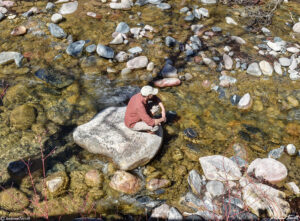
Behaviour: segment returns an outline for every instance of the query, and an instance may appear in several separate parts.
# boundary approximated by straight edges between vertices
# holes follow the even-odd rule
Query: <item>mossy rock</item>
[[[3,99],[3,103],[5,106],[9,106],[11,104],[22,104],[26,102],[27,101],[32,99],[32,97],[30,94],[29,89],[25,86],[21,84],[18,84],[11,87],[9,87]]]
[[[26,195],[20,191],[14,188],[10,188],[0,192],[0,207],[3,209],[10,211],[18,211],[22,210],[28,206],[29,205],[29,201]]]
[[[65,193],[69,183],[69,178],[65,172],[64,171],[60,171],[49,175],[46,179],[46,181],[47,191],[51,198],[52,197],[56,197]]]
[[[27,104],[25,104],[17,107],[11,112],[10,119],[11,126],[12,126],[17,129],[24,130],[25,130],[31,127],[31,125],[35,122],[36,118],[36,113],[35,109],[31,106]]]

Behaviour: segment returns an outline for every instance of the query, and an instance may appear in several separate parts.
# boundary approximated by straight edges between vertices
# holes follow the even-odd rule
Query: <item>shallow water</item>
[[[198,21],[209,29],[214,26],[222,27],[222,34],[238,35],[248,42],[234,53],[240,54],[241,59],[248,62],[263,59],[253,47],[268,38],[259,33],[246,32],[247,19],[237,15],[245,10],[242,6],[230,7],[224,5],[212,6],[204,6],[193,1],[171,1],[172,9],[165,12],[152,5],[140,7],[136,6],[127,11],[112,10],[105,4],[95,0],[87,1],[79,0],[79,9],[73,14],[65,16],[65,21],[59,24],[75,40],[88,40],[88,44],[108,44],[112,39],[111,35],[119,22],[124,21],[131,27],[149,24],[156,30],[148,36],[140,39],[129,39],[129,44],[112,46],[116,52],[138,46],[143,47],[142,55],[147,56],[149,60],[154,62],[157,70],[152,73],[142,70],[137,70],[125,77],[120,75],[120,70],[125,67],[125,63],[111,62],[94,54],[90,56],[85,53],[79,58],[74,58],[64,53],[69,41],[57,39],[51,36],[46,25],[50,21],[51,13],[42,13],[26,19],[19,16],[13,20],[6,19],[0,22],[0,51],[17,51],[28,56],[22,68],[17,69],[14,63],[1,67],[0,74],[3,90],[7,83],[11,91],[9,96],[4,98],[4,105],[0,107],[1,128],[0,153],[2,175],[0,180],[7,181],[10,177],[6,171],[7,163],[22,158],[39,158],[40,144],[34,141],[36,135],[42,136],[45,141],[50,137],[50,141],[45,142],[47,147],[57,146],[56,155],[62,155],[54,158],[48,166],[49,171],[65,170],[70,174],[79,172],[72,181],[70,191],[81,199],[88,190],[82,183],[83,171],[96,167],[103,170],[106,160],[90,154],[75,145],[70,132],[72,128],[90,120],[99,110],[112,105],[123,105],[142,86],[148,83],[147,79],[155,77],[164,64],[166,58],[172,59],[180,74],[191,73],[194,78],[190,81],[184,81],[179,87],[160,89],[159,95],[168,110],[176,111],[178,117],[176,121],[165,126],[166,135],[161,151],[146,167],[153,167],[159,172],[156,177],[164,177],[172,180],[172,185],[159,195],[143,191],[147,195],[164,200],[180,209],[179,199],[187,190],[187,174],[192,169],[202,170],[197,158],[208,155],[219,154],[231,157],[234,153],[232,146],[235,142],[243,144],[247,151],[247,162],[259,157],[266,157],[269,151],[292,142],[299,150],[300,106],[290,102],[290,97],[300,102],[300,81],[290,81],[287,75],[255,78],[241,71],[229,74],[237,79],[237,84],[225,90],[224,97],[219,98],[219,93],[213,90],[208,90],[201,85],[204,80],[208,80],[214,84],[218,84],[220,73],[186,59],[184,53],[177,49],[167,48],[164,43],[164,37],[169,35],[181,42],[186,42],[193,33],[190,29],[191,24],[183,20],[184,15],[179,13],[180,8],[187,6],[192,7],[196,5],[209,9],[210,18]],[[107,215],[115,213],[113,207],[124,213],[143,214],[143,209],[131,205],[130,198],[119,198],[119,194],[108,188],[109,175],[105,175],[103,193],[94,199],[102,198],[97,207],[97,212]],[[296,18],[300,16],[300,5],[295,1],[283,5],[276,11],[272,25],[268,27],[272,33],[286,41],[299,44],[299,38],[294,38],[285,22],[292,23],[290,12]],[[37,111],[36,122],[32,127],[22,131],[12,128],[9,120],[12,109],[24,103],[30,104]],[[64,89],[59,89],[39,80],[34,74],[38,69],[50,67],[74,78],[74,82]],[[212,50],[205,51],[207,56],[220,56],[225,45],[235,46],[224,36],[219,35],[209,40],[202,39],[205,45]],[[284,154],[279,160],[285,164],[289,172],[287,181],[300,181],[299,168],[300,164],[299,157],[292,157]],[[250,93],[254,101],[253,107],[247,111],[241,111],[230,103],[230,95],[237,94],[241,96],[246,93]],[[19,25],[25,25],[29,30],[25,36],[10,36],[11,29]],[[189,141],[182,132],[187,128],[193,128],[199,136]],[[33,4],[23,2],[20,6],[12,8],[19,14],[28,10]],[[225,23],[225,16],[232,16],[240,25],[234,27]],[[96,19],[85,16],[88,10],[101,15],[103,19]],[[45,8],[46,2],[39,1],[36,5],[40,8]],[[107,66],[116,69],[116,73],[107,73]],[[21,185],[22,190],[32,194],[28,187]],[[109,163],[108,174],[116,169]],[[72,198],[64,197],[65,202],[71,202]],[[46,128],[47,134],[41,134]],[[41,174],[37,172],[37,181]],[[63,215],[56,211],[54,215]],[[141,12],[140,18],[136,12]]]

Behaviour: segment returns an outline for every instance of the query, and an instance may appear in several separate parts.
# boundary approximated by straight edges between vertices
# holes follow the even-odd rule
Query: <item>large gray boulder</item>
[[[76,128],[73,134],[74,142],[91,153],[104,155],[110,158],[123,170],[130,170],[148,163],[155,155],[158,151],[162,143],[162,139],[163,131],[161,126],[157,134],[153,134],[133,131],[126,127],[124,123],[124,119],[126,107],[110,107],[105,109],[95,116],[91,121]]]

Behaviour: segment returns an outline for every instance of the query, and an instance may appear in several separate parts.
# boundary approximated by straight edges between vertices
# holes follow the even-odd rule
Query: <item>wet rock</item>
[[[299,80],[300,80],[300,73],[294,70],[289,70],[288,73],[289,71],[289,76],[291,80],[296,80],[294,81]]]
[[[85,41],[84,40],[80,40],[75,42],[74,42],[69,45],[66,50],[67,54],[71,55],[72,56],[77,57],[81,55],[83,48],[85,44]]]
[[[290,66],[291,64],[291,60],[289,58],[283,57],[281,58],[279,58],[279,62],[281,66],[286,67]]]
[[[193,21],[195,17],[191,12],[188,12],[186,17],[183,19],[186,21]]]
[[[246,220],[250,220],[254,221],[255,220],[259,220],[259,217],[247,211],[242,208],[239,207],[232,203],[227,202],[229,203],[223,203],[222,206],[222,211],[226,218],[227,218],[230,220],[241,221]],[[232,202],[233,199],[232,198],[228,199]]]
[[[67,175],[64,171],[60,171],[49,175],[46,179],[46,186],[50,196],[55,197],[61,195],[66,192],[67,187],[68,185],[69,179]]]
[[[239,102],[241,97],[238,95],[232,95],[230,98],[230,103],[231,101],[232,105],[237,105]]]
[[[159,4],[163,1],[161,0],[148,0],[150,4],[158,5]]]
[[[26,164],[23,161],[19,160],[18,161],[14,161],[9,163],[7,168],[10,172],[11,173],[15,175],[23,173],[25,173],[27,170]]]
[[[5,14],[9,11],[4,7],[1,7],[0,5],[0,13]]]
[[[240,109],[249,109],[252,105],[253,101],[252,103],[252,99],[249,93],[248,93],[244,95],[243,96],[240,100],[237,106],[239,110]]]
[[[259,183],[250,183],[244,187],[242,191],[243,195],[243,199],[245,203],[255,215],[260,216],[260,211],[266,210],[270,218],[281,219],[286,218],[290,211],[290,207],[289,203],[284,200],[285,195],[284,193],[273,188],[269,186]]]
[[[231,36],[231,39],[235,41],[236,43],[241,44],[246,44],[246,41],[240,37],[236,36]]]
[[[122,44],[124,39],[123,38],[122,34],[121,33],[117,35],[110,43],[111,44],[116,44],[114,45],[121,44]]]
[[[93,170],[89,170],[85,175],[85,182],[88,186],[92,187],[96,187],[100,186],[102,182],[102,178],[100,173],[96,170],[92,169]]]
[[[264,60],[259,62],[259,66],[263,74],[267,76],[272,76],[273,70],[273,69],[272,65],[268,62]]]
[[[46,6],[46,10],[51,10],[55,8],[55,4],[51,2],[48,2]]]
[[[294,144],[289,144],[286,146],[286,150],[289,155],[295,155],[297,152],[297,150]]]
[[[127,23],[123,22],[120,22],[117,26],[115,31],[119,33],[121,33],[125,34],[129,32],[130,30],[130,28]]]
[[[12,32],[11,31],[11,35],[16,36],[24,35],[27,31],[26,27],[24,26],[19,26],[15,28],[14,28]]]
[[[149,3],[149,1],[147,0],[138,0],[134,3],[136,4],[134,5],[143,6]]]
[[[29,205],[29,201],[25,194],[18,190],[14,188],[8,188],[10,189],[2,190],[0,193],[0,207],[8,211],[19,211],[23,210]]]
[[[57,38],[66,38],[67,36],[67,35],[62,28],[61,28],[57,25],[53,23],[50,23],[48,27],[51,34],[53,36]]]
[[[72,75],[63,73],[51,68],[47,68],[49,69],[39,69],[35,72],[35,76],[41,80],[58,88],[62,88],[66,87],[70,85],[74,82],[74,78]]]
[[[287,188],[291,190],[295,195],[299,196],[300,192],[300,191],[299,187],[294,183],[296,182],[290,182],[286,184]]]
[[[212,194],[213,197],[218,196],[225,194],[225,191],[224,186],[222,182],[213,180],[214,181],[210,181],[206,184],[206,188],[209,193]]]
[[[202,180],[200,175],[198,174],[196,170],[192,170],[189,172],[188,181],[189,185],[191,188],[193,193],[197,195],[201,195],[202,184],[206,181],[204,181]]]
[[[251,162],[251,163],[248,168],[247,173],[249,174],[253,174],[258,178],[262,178],[267,181],[271,183],[275,183],[279,182],[283,180],[287,177],[287,170],[285,166],[280,162],[274,159],[270,158],[264,158],[262,159],[258,158]]]
[[[153,62],[149,62],[146,69],[148,71],[153,71],[154,67],[154,63]]]
[[[97,48],[96,50],[98,55],[102,57],[107,58],[109,59],[114,57],[114,53],[113,49],[107,46],[106,46],[99,44],[98,43]]]
[[[237,25],[237,24],[234,19],[233,19],[230,17],[225,17],[226,23],[229,24]]]
[[[213,28],[212,26],[212,31],[215,32],[221,32],[223,30],[219,27],[215,26]]]
[[[120,51],[115,57],[115,59],[119,62],[126,62],[130,57],[131,56],[127,53],[123,51]]]
[[[172,37],[168,36],[165,38],[165,42],[166,46],[171,47],[175,46],[177,41],[175,41],[177,40]]]
[[[206,178],[209,180],[217,180],[221,181],[232,180],[239,180],[241,177],[241,173],[239,168],[238,165],[231,160],[226,157],[219,155],[212,155],[214,156],[200,157],[199,160]]]
[[[119,3],[113,3],[115,2],[110,3],[110,8],[115,9],[130,9],[133,4],[131,0],[121,0],[121,2]]]
[[[170,64],[168,63],[166,63],[161,71],[161,75],[165,78],[178,78],[177,71],[177,69]]]
[[[61,20],[62,22],[63,16],[61,14],[57,13],[53,14],[51,17],[51,21],[56,24],[60,22]]]
[[[117,191],[122,192],[128,194],[134,194],[138,192],[141,188],[141,180],[133,175],[127,172],[123,171],[116,171],[109,184],[110,187]]]
[[[85,52],[91,53],[95,52],[97,47],[95,44],[90,44],[92,45],[87,46],[85,50],[87,51]]]
[[[208,18],[209,18],[209,11],[205,8],[201,8],[197,9],[198,13],[202,16]]]
[[[162,204],[162,205],[154,209],[152,212],[150,219],[167,219],[168,217],[169,212],[170,208],[167,204]]]
[[[2,21],[5,17],[5,15],[4,14],[0,12],[0,21]]]
[[[227,70],[231,70],[233,65],[233,61],[230,56],[229,56],[226,54],[223,55],[223,60],[225,65],[225,69]]]
[[[300,52],[300,49],[299,49],[295,47],[288,47],[287,50],[288,52],[296,54]]]
[[[217,2],[217,0],[201,0],[201,3],[206,4],[216,4]]]
[[[269,159],[270,158],[277,159],[281,157],[283,152],[284,152],[284,146],[280,146],[279,148],[271,150],[268,154]]]
[[[63,15],[70,14],[74,13],[77,9],[78,7],[78,2],[76,1],[72,2],[70,2],[62,4],[61,9],[60,7],[59,13]]]
[[[188,128],[184,130],[184,135],[185,135],[189,138],[193,139],[197,137],[198,136],[197,132],[193,129],[192,128]]]
[[[163,79],[154,81],[154,85],[157,87],[163,88],[164,87],[168,87],[180,85],[181,83],[180,79],[176,78],[165,78]]]
[[[252,63],[248,66],[247,71],[247,73],[253,76],[257,76],[258,77],[262,75],[262,73],[260,69],[258,64],[255,62],[253,63]]]
[[[168,213],[168,220],[173,220],[171,221],[178,220],[183,220],[183,216],[181,214],[175,207],[171,207]]]
[[[234,85],[236,82],[237,81],[236,78],[231,77],[226,75],[222,75],[219,79],[220,80],[220,84],[218,84],[222,87],[228,87]]]
[[[280,42],[274,42],[274,43],[270,41],[268,41],[267,44],[271,49],[277,52],[281,51],[282,50],[282,46]]]
[[[282,75],[283,74],[281,66],[279,62],[275,61],[274,64],[274,69],[277,74]]]
[[[211,68],[212,69],[216,68],[218,66],[216,64],[212,59],[202,56],[204,64]]]
[[[139,69],[147,67],[148,62],[148,58],[145,56],[138,56],[140,57],[136,57],[132,59],[127,62],[127,68],[132,69]]]
[[[17,67],[21,67],[23,58],[23,55],[19,54],[21,53],[15,52],[1,52],[0,55],[0,65],[4,65],[9,63],[13,61],[15,61],[15,62],[17,66]]]
[[[171,8],[171,5],[167,3],[161,3],[157,5],[157,7],[163,10],[167,10]]]
[[[134,47],[132,48],[131,48],[127,51],[130,52],[132,54],[137,54],[142,52],[143,51],[141,47]]]
[[[102,111],[97,115],[91,121],[76,128],[73,134],[74,141],[80,146],[90,152],[96,154],[101,154],[110,158],[123,170],[129,170],[146,164],[153,158],[161,146],[162,140],[162,129],[160,128],[158,133],[159,135],[133,131],[125,126],[124,119],[126,107],[110,107]]]
[[[12,110],[10,117],[10,122],[11,126],[17,129],[21,130],[25,130],[31,127],[31,125],[35,122],[36,118],[36,112],[34,108],[33,107],[26,104],[19,106]]]
[[[293,27],[293,31],[297,33],[300,33],[300,22],[296,22],[298,23],[295,23]]]
[[[169,180],[165,179],[151,179],[148,183],[147,181],[146,188],[149,189],[147,190],[154,191],[158,189],[163,188],[170,186],[171,182]]]
[[[237,164],[240,168],[245,168],[247,166],[247,162],[245,160],[238,156],[232,156],[234,157],[230,157],[230,161],[231,160]]]

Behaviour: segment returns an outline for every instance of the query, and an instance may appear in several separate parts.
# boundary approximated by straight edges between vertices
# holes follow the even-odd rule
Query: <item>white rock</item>
[[[74,13],[77,9],[78,7],[78,3],[79,2],[76,1],[72,2],[64,3],[61,7],[59,11],[59,13],[63,15],[70,14]]]
[[[227,24],[230,24],[237,25],[237,24],[234,19],[230,17],[226,17],[225,19]]]
[[[121,33],[117,34],[117,36],[109,43],[112,44],[122,44],[123,42],[123,37]]]
[[[293,31],[297,33],[300,33],[300,22],[296,23],[295,23],[293,27]]]
[[[227,70],[231,70],[233,65],[233,61],[230,56],[229,57],[226,53],[225,55],[224,53],[223,58],[225,66],[226,71]]]
[[[277,57],[278,56],[278,52],[272,51],[271,51],[268,53],[274,57]]]
[[[236,36],[231,36],[231,39],[235,41],[239,44],[246,44],[246,41],[240,37]]]
[[[262,159],[258,158],[251,162],[251,163],[248,168],[247,173],[249,174],[253,174],[258,178],[262,178],[267,181],[271,183],[275,183],[279,182],[283,180],[287,177],[287,170],[285,166],[280,162],[272,158],[264,158]]]
[[[20,67],[22,62],[23,56],[18,52],[1,52],[0,55],[0,65],[8,64],[9,63],[13,61],[15,61],[15,62],[18,68],[19,67]]]
[[[290,207],[289,203],[284,200],[285,196],[284,193],[269,186],[259,183],[250,183],[242,189],[243,196],[243,200],[245,203],[255,215],[259,216],[261,211],[266,210],[270,218],[279,219],[283,219],[287,217],[290,212]]]
[[[162,204],[162,205],[154,209],[152,212],[150,219],[167,219],[168,217],[169,212],[170,208],[167,204]]]
[[[275,52],[281,51],[282,47],[278,42],[272,43],[274,42],[268,41],[267,44],[272,50],[277,51]]]
[[[153,62],[149,62],[146,69],[148,71],[153,71],[154,67],[154,63]]]
[[[198,12],[200,14],[204,17],[210,18],[209,17],[209,11],[207,9],[203,8],[196,9]]]
[[[294,144],[289,144],[286,146],[286,150],[289,155],[295,155],[297,151],[297,150]]]
[[[53,14],[51,17],[51,21],[56,24],[60,22],[61,20],[62,22],[63,16],[61,14],[57,13]]]
[[[119,3],[113,3],[115,2],[110,3],[110,8],[115,9],[130,9],[133,4],[131,0],[121,0],[121,2]]]
[[[265,35],[267,35],[271,34],[271,31],[265,27],[262,27],[261,30]]]
[[[121,76],[123,77],[127,77],[125,76],[132,72],[132,69],[127,68],[123,68],[121,71]]]
[[[241,177],[241,173],[239,168],[237,164],[228,158],[220,155],[214,155],[212,156],[200,157],[199,160],[206,178],[209,180],[217,180],[221,181],[232,180],[239,180]]]
[[[134,36],[136,38],[137,38],[141,30],[141,28],[139,27],[134,27],[136,28],[131,28],[130,31]]]
[[[168,220],[172,221],[179,220],[183,220],[183,216],[181,214],[175,207],[171,207],[168,213]]]
[[[255,62],[253,63],[252,63],[248,66],[247,71],[247,73],[253,76],[257,76],[258,77],[262,75],[262,73],[260,69],[258,64]]]
[[[283,73],[282,74],[282,69],[280,63],[276,61],[274,63],[274,69],[277,74],[282,75]]]
[[[127,53],[123,51],[120,51],[115,57],[118,62],[126,62],[130,57],[131,56]]]
[[[153,27],[149,25],[145,25],[144,30],[147,31],[153,32],[154,30],[154,28]]]
[[[289,76],[291,80],[300,80],[300,73],[294,70],[288,70],[288,71],[290,75]]]
[[[218,196],[225,194],[225,189],[223,183],[219,181],[217,181],[213,180],[215,181],[210,181],[206,184],[206,188],[209,193],[212,194],[213,197]]]
[[[293,182],[290,182],[286,184],[289,188],[290,189],[292,190],[294,194],[299,195],[300,193],[299,187]]]
[[[112,159],[115,164],[122,170],[130,170],[148,163],[155,155],[158,151],[162,143],[162,128],[159,129],[158,135],[133,131],[125,126],[124,121],[126,107],[110,107],[105,109],[98,114],[88,123],[78,126],[73,133],[73,136],[75,143],[93,154],[100,154]]]
[[[299,50],[297,47],[288,47],[287,50],[288,52],[293,53],[299,53],[300,52],[300,48]]]
[[[273,70],[273,69],[272,65],[268,62],[264,60],[260,62],[259,61],[259,65],[261,70],[264,75],[268,76],[272,76]]]
[[[141,56],[134,58],[128,61],[127,64],[127,68],[133,69],[137,69],[144,68],[147,66],[148,62],[148,58],[145,56]]]
[[[46,182],[46,185],[49,191],[49,192],[53,193],[60,188],[63,183],[63,181],[62,177],[57,177],[55,178],[54,178]]]
[[[0,7],[0,13],[5,14],[9,11],[4,7]]]
[[[291,62],[290,66],[289,67],[290,70],[295,70],[297,67],[297,61],[295,57],[295,55],[292,55],[290,60]]]
[[[225,46],[224,49],[225,52],[229,52],[231,49],[231,47],[229,46]]]
[[[279,64],[280,62],[281,66],[286,67],[290,66],[291,62],[292,61],[288,58],[284,57],[280,58],[279,59]]]
[[[237,106],[239,110],[240,109],[247,109],[251,107],[252,105],[252,99],[249,93],[248,93],[244,95],[243,96],[240,100]]]

